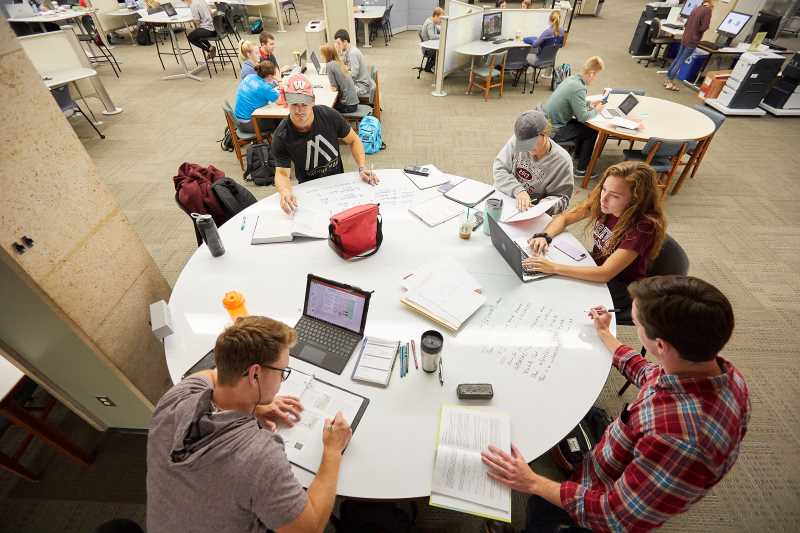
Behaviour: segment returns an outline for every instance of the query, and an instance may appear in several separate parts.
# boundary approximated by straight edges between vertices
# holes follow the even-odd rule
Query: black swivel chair
[[[659,58],[663,46],[664,48],[675,42],[671,37],[658,37],[661,30],[661,24],[660,20],[655,18],[651,20],[651,25],[649,42],[654,48],[650,57],[643,59],[646,61],[645,68],[649,67],[650,62],[661,62],[662,66],[666,66],[666,57]]]
[[[653,262],[649,274],[650,276],[669,275],[687,275],[689,268],[689,259],[686,253],[680,245],[671,237],[667,235],[660,252]],[[630,326],[634,325],[632,320],[631,309],[629,308],[616,314],[616,320],[618,325]],[[621,396],[631,384],[630,380],[626,382],[618,392],[618,396]],[[640,354],[645,355],[646,351],[643,346]]]

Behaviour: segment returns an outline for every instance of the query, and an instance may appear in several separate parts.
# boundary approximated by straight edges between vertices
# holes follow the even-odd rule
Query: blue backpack
[[[375,154],[386,147],[382,140],[382,130],[380,121],[371,114],[361,119],[358,130],[358,135],[364,146],[365,154]]]

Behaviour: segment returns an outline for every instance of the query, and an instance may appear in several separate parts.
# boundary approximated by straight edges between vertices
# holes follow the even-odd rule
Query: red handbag
[[[367,257],[376,253],[380,247],[383,239],[382,230],[382,221],[379,209],[379,204],[363,204],[346,210],[331,217],[329,228],[329,244],[339,256],[346,260]]]

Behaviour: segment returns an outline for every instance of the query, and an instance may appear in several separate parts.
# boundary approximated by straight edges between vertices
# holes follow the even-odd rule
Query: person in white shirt
[[[216,48],[209,43],[208,39],[217,36],[214,26],[213,19],[208,5],[205,0],[185,0],[189,6],[195,27],[187,36],[189,42],[193,45],[201,49],[209,59],[213,59],[216,54]]]

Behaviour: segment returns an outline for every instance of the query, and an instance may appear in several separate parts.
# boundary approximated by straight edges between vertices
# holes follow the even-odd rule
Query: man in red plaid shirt
[[[632,314],[639,338],[647,351],[657,359],[658,364],[651,363],[633,349],[619,342],[609,331],[611,316],[602,306],[589,311],[599,337],[613,355],[613,365],[640,390],[638,396],[606,430],[601,440],[585,458],[569,480],[559,483],[534,472],[514,446],[511,455],[492,446],[482,455],[491,477],[519,492],[532,494],[529,504],[527,531],[556,531],[560,525],[568,524],[597,531],[644,531],[654,529],[702,498],[731,468],[737,459],[740,443],[745,434],[750,411],[747,386],[743,377],[733,365],[718,355],[731,336],[734,325],[733,311],[729,301],[718,289],[697,278],[682,276],[650,277],[632,284],[629,289],[633,302]]]

